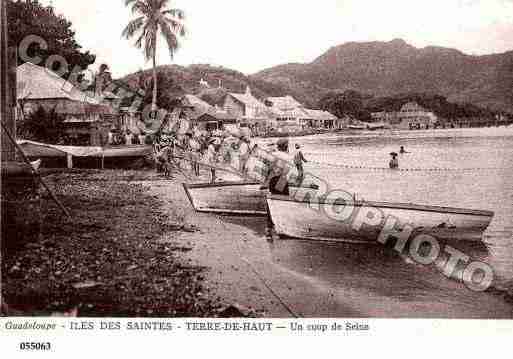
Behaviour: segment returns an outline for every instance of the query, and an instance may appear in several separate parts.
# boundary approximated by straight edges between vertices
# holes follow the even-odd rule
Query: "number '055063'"
[[[26,342],[21,342],[19,346],[20,350],[29,351],[47,351],[51,350],[51,345],[50,343],[46,343]]]

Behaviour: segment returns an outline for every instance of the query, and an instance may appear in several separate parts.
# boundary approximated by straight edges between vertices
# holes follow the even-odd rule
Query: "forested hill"
[[[436,47],[416,48],[401,40],[394,40],[389,42],[346,43],[332,48],[311,63],[281,65],[262,71],[254,76],[260,79],[284,87],[292,93],[302,93],[302,97],[309,97],[318,100],[330,91],[354,90],[363,93],[369,93],[379,97],[392,96],[408,93],[427,93],[445,96],[450,102],[469,103],[483,107],[513,112],[513,51],[500,54],[481,56],[468,55],[454,49]]]

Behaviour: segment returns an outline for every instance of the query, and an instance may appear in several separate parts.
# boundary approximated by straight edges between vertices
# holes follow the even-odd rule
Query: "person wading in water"
[[[398,169],[399,167],[399,163],[397,158],[398,154],[394,152],[393,152],[389,154],[392,156],[390,157],[392,157],[389,163],[389,167],[392,169]]]

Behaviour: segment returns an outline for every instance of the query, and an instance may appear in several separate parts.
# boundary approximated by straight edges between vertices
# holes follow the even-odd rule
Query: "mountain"
[[[453,49],[432,46],[420,49],[410,45],[404,41],[397,39],[389,42],[347,43],[330,49],[311,63],[301,64],[296,63],[281,65],[262,71],[250,77],[272,85],[295,96],[300,100],[317,103],[320,98],[330,92],[352,90],[381,97],[410,93],[429,93],[445,96],[450,102],[469,103],[497,110],[513,112],[513,51],[500,54],[477,56],[468,55]]]

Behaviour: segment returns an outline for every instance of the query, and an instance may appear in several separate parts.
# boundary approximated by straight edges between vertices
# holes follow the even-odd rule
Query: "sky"
[[[219,65],[249,74],[283,63],[312,61],[330,48],[351,41],[389,41],[399,37],[417,48],[433,45],[455,48],[466,53],[479,55],[513,50],[513,0],[275,0],[171,0],[172,6],[186,11],[187,37],[181,41],[181,49],[171,59],[162,42],[159,51],[158,64],[206,64]],[[54,9],[72,22],[78,42],[86,49],[97,55],[97,64],[108,63],[115,77],[151,67],[151,62],[146,62],[141,52],[133,46],[133,42],[121,38],[122,30],[133,16],[124,5],[124,0],[53,0]],[[50,0],[42,0],[42,4],[50,4]]]

